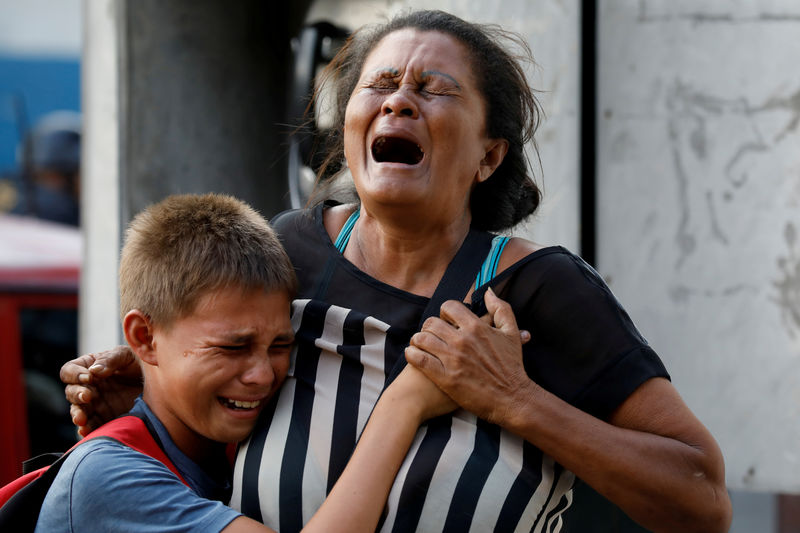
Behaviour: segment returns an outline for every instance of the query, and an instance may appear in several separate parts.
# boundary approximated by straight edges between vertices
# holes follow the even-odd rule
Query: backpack
[[[73,450],[88,440],[99,438],[115,440],[141,453],[160,461],[184,483],[188,485],[175,466],[166,455],[154,430],[147,420],[135,414],[128,414],[109,422],[88,435],[59,457],[53,454],[48,454],[26,461],[24,469],[28,470],[31,464],[38,465],[58,457],[53,463],[29,472],[0,489],[0,531],[34,532],[41,507],[48,491],[65,460]]]

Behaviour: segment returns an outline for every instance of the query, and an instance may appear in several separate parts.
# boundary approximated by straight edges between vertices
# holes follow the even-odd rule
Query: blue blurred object
[[[42,219],[69,225],[78,226],[80,221],[80,211],[78,201],[70,194],[65,191],[56,191],[34,183],[33,187],[20,196],[19,204],[11,211],[15,214],[31,215]]]
[[[30,215],[43,219],[70,225],[79,225],[80,218],[79,204],[81,139],[81,119],[79,114],[73,111],[56,111],[43,116],[25,136],[25,140],[18,151],[20,177],[18,201],[12,212],[16,214]]]
[[[80,168],[81,130],[81,118],[79,113],[71,111],[56,111],[46,115],[38,121],[28,137],[31,143],[31,168],[34,172],[41,171],[52,171],[64,174],[76,174]]]
[[[18,163],[16,152],[28,127],[28,123],[35,123],[45,115],[55,110],[68,110],[80,112],[80,60],[54,59],[0,55],[0,174],[11,173]]]

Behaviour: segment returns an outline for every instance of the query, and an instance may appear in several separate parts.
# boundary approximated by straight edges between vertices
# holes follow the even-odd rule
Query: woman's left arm
[[[405,355],[410,364],[418,368],[463,408],[520,436],[536,446],[618,506],[642,526],[657,532],[727,532],[731,519],[731,505],[726,489],[722,454],[713,437],[688,408],[670,382],[662,378],[652,378],[640,385],[612,414],[607,422],[588,414],[560,399],[531,380],[524,370],[519,332],[511,306],[488,290],[485,300],[489,317],[478,318],[459,302],[449,301],[442,306],[441,317],[428,319],[419,333],[415,334]]]

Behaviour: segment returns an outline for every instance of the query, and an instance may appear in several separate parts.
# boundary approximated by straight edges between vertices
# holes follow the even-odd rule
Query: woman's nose
[[[417,106],[412,97],[409,96],[408,92],[411,88],[403,88],[401,87],[385,99],[382,105],[382,112],[385,114],[393,114],[405,116],[412,118],[416,118],[418,114]]]

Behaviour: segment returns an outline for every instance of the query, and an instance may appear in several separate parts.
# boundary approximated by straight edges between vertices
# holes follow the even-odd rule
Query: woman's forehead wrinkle
[[[380,67],[373,70],[372,73],[375,74],[380,74],[387,73],[393,75],[391,76],[395,76],[399,75],[399,70],[393,67],[385,66],[384,67]]]
[[[458,89],[461,89],[461,85],[457,81],[457,80],[450,75],[436,70],[429,70],[421,73],[422,80],[429,76],[441,76],[446,78],[453,82]]]

